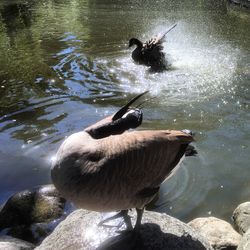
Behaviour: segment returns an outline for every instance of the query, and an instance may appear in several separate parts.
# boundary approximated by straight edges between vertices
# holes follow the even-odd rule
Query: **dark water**
[[[0,165],[0,203],[2,203],[13,193],[36,185],[50,183],[50,163],[59,145],[65,137],[114,112],[131,97],[145,90],[150,90],[149,101],[145,104],[143,129],[179,129],[188,128],[196,132],[196,146],[199,152],[199,157],[186,159],[176,174],[169,182],[162,185],[161,191],[153,209],[166,212],[186,221],[197,216],[212,215],[230,220],[230,215],[237,204],[250,199],[250,168],[249,164],[250,116],[249,112],[250,96],[250,16],[226,9],[223,1],[153,1],[71,0],[12,1],[2,0],[0,4]],[[164,31],[174,23],[178,24],[176,29],[170,32],[164,45],[173,69],[164,73],[151,74],[142,66],[135,65],[130,58],[131,51],[127,49],[128,39],[132,37],[146,39],[153,35]]]

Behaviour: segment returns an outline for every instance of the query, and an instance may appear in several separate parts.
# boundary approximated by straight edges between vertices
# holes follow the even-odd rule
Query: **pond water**
[[[223,1],[140,0],[136,1],[128,0],[40,0],[12,1],[2,0],[0,4],[0,166],[0,205],[15,192],[38,185],[50,183],[50,163],[58,147],[65,137],[113,113],[128,100],[139,93],[149,89],[148,99],[144,106],[144,121],[140,129],[192,129],[196,134],[195,145],[200,155],[185,159],[182,166],[171,180],[163,184],[158,197],[151,209],[164,212],[186,221],[198,216],[212,215],[229,220],[232,212],[236,205],[250,199],[250,168],[249,163],[250,147],[250,89],[250,16],[228,10]],[[168,34],[164,45],[166,54],[172,65],[168,72],[151,74],[147,68],[134,64],[131,59],[131,51],[128,47],[128,38],[135,37],[145,40],[158,33],[166,30],[176,22],[178,26]]]

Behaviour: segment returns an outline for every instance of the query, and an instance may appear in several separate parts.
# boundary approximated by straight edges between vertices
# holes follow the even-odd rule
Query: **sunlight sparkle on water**
[[[189,24],[179,24],[174,32],[168,38],[164,48],[168,58],[172,65],[169,71],[161,73],[149,73],[148,68],[144,66],[134,64],[130,56],[132,50],[128,50],[127,55],[119,59],[112,67],[109,71],[117,74],[120,87],[126,92],[133,93],[140,93],[148,89],[152,95],[163,95],[162,102],[171,102],[173,104],[192,102],[201,100],[233,90],[234,86],[229,86],[232,84],[238,60],[240,56],[240,51],[233,48],[227,43],[214,37],[206,36],[206,34],[198,34],[194,43],[194,37],[192,27],[185,27]],[[162,32],[162,27],[158,27],[153,31],[148,32],[151,34]],[[105,59],[101,62],[105,64]]]
[[[52,165],[54,163],[56,159],[56,155],[54,155],[50,157],[49,161]]]

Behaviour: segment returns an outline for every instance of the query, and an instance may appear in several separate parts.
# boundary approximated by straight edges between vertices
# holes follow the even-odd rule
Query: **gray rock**
[[[189,226],[182,222],[165,214],[153,212],[145,211],[142,222],[143,224],[138,233],[130,231],[125,231],[118,233],[117,230],[124,230],[125,227],[121,219],[117,219],[110,222],[112,226],[98,226],[98,224],[103,218],[100,213],[79,209],[75,211],[59,224],[51,235],[46,238],[36,250],[52,250],[56,249],[79,250],[88,250],[97,249],[101,250],[114,249],[120,250],[125,249],[127,250],[132,249],[165,249],[178,250],[182,249],[189,250],[212,250],[212,248],[203,236]],[[135,223],[135,212],[131,213],[133,223]]]
[[[188,223],[188,225],[189,225],[201,233],[203,236],[207,238],[209,242],[215,250],[232,250],[236,249],[241,239],[241,235],[237,233],[229,223],[220,219],[213,217],[208,217],[206,218],[199,218],[195,219]]]
[[[239,244],[237,250],[249,250],[250,248],[250,229],[248,229],[246,233],[243,235],[242,239]]]
[[[234,216],[232,216],[235,227],[238,232],[242,235],[250,228],[250,202],[246,202],[241,204],[234,210],[233,215]]]
[[[0,250],[31,250],[35,248],[36,247],[32,244],[28,242],[18,239],[8,236],[0,236]]]
[[[8,235],[35,243],[39,242],[39,239],[48,235],[51,231],[50,229],[46,229],[46,225],[50,222],[60,217],[64,212],[65,199],[61,198],[58,192],[53,185],[46,185],[31,190],[27,190],[19,192],[9,198],[5,205],[2,208],[0,212],[0,231],[4,229],[9,228],[6,231]]]
[[[57,218],[61,216],[63,212],[63,208],[65,203],[64,199],[60,197],[58,192],[53,185],[47,185],[39,187],[33,190],[27,190],[19,192],[8,199],[8,200],[0,212],[0,230],[7,227],[23,225],[23,224],[28,225],[33,224],[31,223],[47,222]]]

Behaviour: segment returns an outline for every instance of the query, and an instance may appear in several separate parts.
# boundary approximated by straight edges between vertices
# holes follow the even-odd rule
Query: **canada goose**
[[[117,113],[102,120],[80,132],[71,135],[61,145],[56,155],[51,171],[52,180],[55,186],[65,198],[71,200],[75,205],[85,209],[103,212],[122,210],[120,214],[124,219],[128,227],[132,227],[130,220],[127,215],[128,208],[137,208],[137,219],[135,228],[139,228],[141,221],[144,206],[153,199],[159,189],[160,184],[173,173],[188,147],[189,143],[193,141],[192,133],[190,131],[158,130],[127,131],[128,129],[137,127],[141,124],[143,116],[142,110],[137,108],[130,108],[131,104],[146,93],[142,93],[133,99],[120,109]]]
[[[167,69],[168,64],[166,60],[165,55],[163,51],[163,44],[166,34],[176,27],[177,24],[175,24],[167,31],[164,34],[156,36],[152,38],[144,43],[141,42],[141,41],[136,38],[131,38],[129,41],[129,47],[135,45],[137,46],[133,52],[132,53],[132,58],[136,63],[148,66],[150,66],[153,71],[162,71]]]

